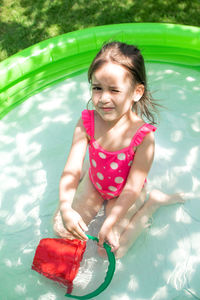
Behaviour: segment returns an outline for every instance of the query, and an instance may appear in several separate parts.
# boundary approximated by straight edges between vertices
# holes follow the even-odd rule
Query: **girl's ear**
[[[133,93],[133,100],[134,102],[138,102],[140,100],[144,93],[144,85],[140,84],[138,84],[135,88],[134,92]]]

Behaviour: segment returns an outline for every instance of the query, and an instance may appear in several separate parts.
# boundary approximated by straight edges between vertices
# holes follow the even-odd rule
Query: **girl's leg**
[[[146,188],[144,187],[139,197],[128,211],[123,219],[119,222],[118,222],[116,226],[114,226],[113,231],[117,241],[120,241],[120,237],[128,226],[133,215],[135,215],[138,210],[143,206],[146,198]],[[110,199],[112,200],[105,201],[105,208],[106,216],[108,216],[113,206],[115,205],[116,199]],[[103,257],[108,257],[104,248],[98,247],[98,251],[99,255]]]
[[[130,220],[144,204],[145,202],[147,191],[146,193],[146,188],[143,188],[143,189],[140,195],[133,205],[130,207],[125,216],[122,220],[117,223],[113,230],[114,232],[117,236],[119,238],[125,229],[129,224]],[[106,216],[108,216],[113,206],[115,205],[116,199],[110,199],[106,204]]]
[[[168,195],[161,192],[157,190],[155,190],[150,193],[148,201],[144,204],[130,220],[128,225],[121,234],[120,237],[120,245],[119,249],[115,252],[116,258],[120,258],[125,255],[129,248],[130,248],[137,238],[141,233],[148,225],[149,219],[158,208],[164,205],[168,205],[178,203],[184,203],[183,194],[178,194]]]
[[[73,201],[72,208],[80,214],[84,222],[85,222],[87,226],[96,215],[100,209],[104,201],[103,199],[94,187],[91,182],[89,178],[88,172],[86,172],[84,176],[80,182],[78,187]],[[74,238],[66,229],[63,224],[61,214],[59,208],[58,208],[54,216],[53,223],[53,227],[55,234],[61,237],[66,238]]]

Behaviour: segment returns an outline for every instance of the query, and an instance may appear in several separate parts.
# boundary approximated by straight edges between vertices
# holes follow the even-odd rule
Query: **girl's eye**
[[[96,86],[91,89],[95,91],[100,91],[101,89],[101,87]]]
[[[120,90],[114,89],[112,89],[112,92],[118,93],[119,91]]]

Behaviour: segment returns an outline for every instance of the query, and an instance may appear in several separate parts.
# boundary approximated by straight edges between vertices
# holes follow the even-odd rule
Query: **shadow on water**
[[[127,256],[117,262],[117,271],[110,286],[104,293],[104,299],[192,299],[191,293],[199,297],[200,261],[199,244],[200,240],[199,227],[200,218],[199,207],[200,186],[199,173],[199,150],[200,116],[197,110],[199,98],[199,73],[193,69],[189,72],[182,67],[166,65],[153,64],[148,66],[149,83],[152,90],[158,90],[155,97],[163,100],[168,109],[161,112],[161,119],[156,136],[157,143],[155,157],[155,161],[149,176],[149,188],[158,188],[170,193],[181,191],[190,194],[185,205],[176,205],[160,209],[154,216],[151,227],[146,230],[135,243]],[[53,214],[57,206],[59,181],[70,147],[74,127],[89,98],[88,86],[85,73],[75,78],[69,79],[34,96],[10,112],[1,122],[2,133],[1,166],[0,222],[1,230],[0,245],[1,267],[0,279],[1,285],[0,294],[2,299],[60,299],[65,298],[63,289],[37,274],[30,269],[35,249],[40,239],[46,237],[53,237],[51,222]]]
[[[63,86],[55,90],[55,87],[47,90],[31,99],[5,117],[5,123],[2,124],[3,133],[1,137],[4,144],[1,154],[2,162],[2,181],[3,185],[2,189],[1,208],[1,241],[1,251],[5,256],[3,262],[6,272],[21,271],[23,277],[24,271],[29,273],[32,261],[33,251],[39,241],[42,237],[52,236],[51,221],[54,212],[58,202],[58,188],[60,176],[71,144],[73,129],[77,121],[77,117],[85,106],[85,104],[81,98],[84,92],[84,85],[87,86],[84,82],[79,84],[72,80],[67,86]],[[17,275],[11,284],[18,295],[25,295],[27,291],[23,283],[21,287],[20,282],[25,282]],[[4,289],[8,294],[8,299],[15,299],[11,297],[14,290]],[[43,295],[41,289],[39,295]],[[6,251],[10,248],[10,252]],[[27,284],[30,286],[31,282]]]

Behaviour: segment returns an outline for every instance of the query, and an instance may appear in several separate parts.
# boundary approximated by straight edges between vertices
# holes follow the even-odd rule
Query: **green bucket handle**
[[[115,271],[115,267],[116,263],[114,254],[115,253],[111,252],[111,247],[106,243],[103,244],[103,245],[107,253],[109,264],[107,272],[103,283],[94,291],[86,295],[80,296],[78,296],[70,294],[65,294],[66,297],[77,299],[89,299],[95,297],[101,293],[107,288],[111,281],[113,277]],[[96,237],[89,235],[87,235],[88,238],[94,241],[100,242],[98,241],[100,240]]]

